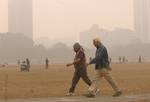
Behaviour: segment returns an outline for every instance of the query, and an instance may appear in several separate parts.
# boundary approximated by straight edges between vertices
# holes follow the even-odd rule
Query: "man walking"
[[[47,57],[46,59],[45,62],[45,66],[47,70],[49,66],[49,61]]]
[[[86,59],[85,54],[83,49],[79,43],[75,43],[73,47],[76,54],[74,59],[73,63],[71,63],[67,64],[67,67],[74,65],[75,69],[74,75],[72,80],[72,84],[68,94],[66,95],[71,96],[75,95],[74,94],[75,88],[77,84],[81,77],[83,79],[86,84],[90,86],[91,84],[91,82],[87,74],[86,63]]]
[[[26,60],[28,71],[30,71],[30,60],[27,58]]]
[[[140,55],[139,58],[138,62],[141,63],[142,63],[142,57]]]
[[[95,68],[96,72],[95,77],[93,81],[91,87],[90,85],[88,92],[89,90],[89,94],[86,96],[90,97],[94,97],[96,95],[97,87],[98,89],[98,84],[99,80],[103,77],[107,80],[114,90],[115,92],[116,93],[112,96],[117,97],[115,96],[120,96],[122,93],[109,73],[109,72],[111,69],[109,65],[109,59],[108,55],[107,50],[103,44],[101,43],[100,39],[97,38],[93,40],[93,43],[96,48],[97,48],[96,52],[96,56],[95,58],[91,60],[89,64],[87,64],[87,66],[91,64],[95,64]]]

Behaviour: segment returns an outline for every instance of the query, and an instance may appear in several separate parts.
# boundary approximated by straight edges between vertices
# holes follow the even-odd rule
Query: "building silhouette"
[[[8,31],[12,33],[16,33],[23,34],[28,37],[32,39],[33,37],[33,23],[32,8],[32,0],[8,0]]]
[[[135,18],[135,30],[137,34],[138,34],[140,39],[144,42],[150,42],[150,0],[134,0],[134,10],[135,16],[134,14]]]
[[[109,30],[101,28],[96,24],[93,25],[88,29],[84,31],[80,32],[80,42],[84,47],[89,48],[93,48],[93,44],[92,43],[94,38],[98,38],[97,37],[101,39],[102,43],[106,45],[107,47],[111,48],[115,46],[123,46],[131,44],[133,41],[137,40],[137,41],[139,40],[137,36],[134,31],[133,31],[129,29],[120,28],[116,28],[112,30]]]

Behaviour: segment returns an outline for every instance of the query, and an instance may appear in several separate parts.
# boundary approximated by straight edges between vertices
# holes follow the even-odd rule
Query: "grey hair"
[[[82,47],[78,42],[74,44],[73,47],[73,48],[78,49],[82,48]]]

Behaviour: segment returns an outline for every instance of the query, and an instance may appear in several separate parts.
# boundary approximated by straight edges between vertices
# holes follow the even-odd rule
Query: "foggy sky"
[[[41,37],[47,37],[52,40],[57,39],[68,39],[73,40],[71,39],[79,40],[79,32],[80,32],[91,27],[92,24],[99,24],[99,26],[103,28],[112,29],[116,27],[121,27],[126,28],[133,29],[133,0],[33,0],[33,7],[34,14],[33,12],[34,26],[34,39],[37,39]],[[8,23],[7,4],[8,0],[0,0],[0,32],[7,32],[8,30]]]

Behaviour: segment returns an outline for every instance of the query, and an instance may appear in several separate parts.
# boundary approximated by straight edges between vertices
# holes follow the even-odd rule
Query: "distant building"
[[[92,47],[92,43],[93,39],[99,37],[103,42],[107,42],[105,41],[109,38],[108,37],[108,33],[109,31],[103,29],[99,29],[101,28],[96,24],[94,24],[94,26],[93,24],[91,28],[80,33],[80,42],[83,46],[88,47],[86,48]],[[105,39],[103,38],[107,38]]]
[[[32,39],[33,37],[33,23],[32,8],[32,0],[8,0],[8,31],[12,33],[17,33],[21,34],[19,33],[23,34],[28,37]]]
[[[134,14],[135,18],[135,30],[137,34],[138,34],[140,39],[145,42],[150,42],[150,0],[134,0],[134,8],[135,16]]]
[[[95,37],[99,37],[104,44],[108,47],[121,46],[130,44],[136,40],[138,40],[137,36],[136,36],[135,32],[129,29],[116,28],[110,31],[111,30],[101,29],[97,24],[93,24],[91,28],[80,33],[80,43],[85,47],[90,48],[94,45],[92,45],[92,41]]]

